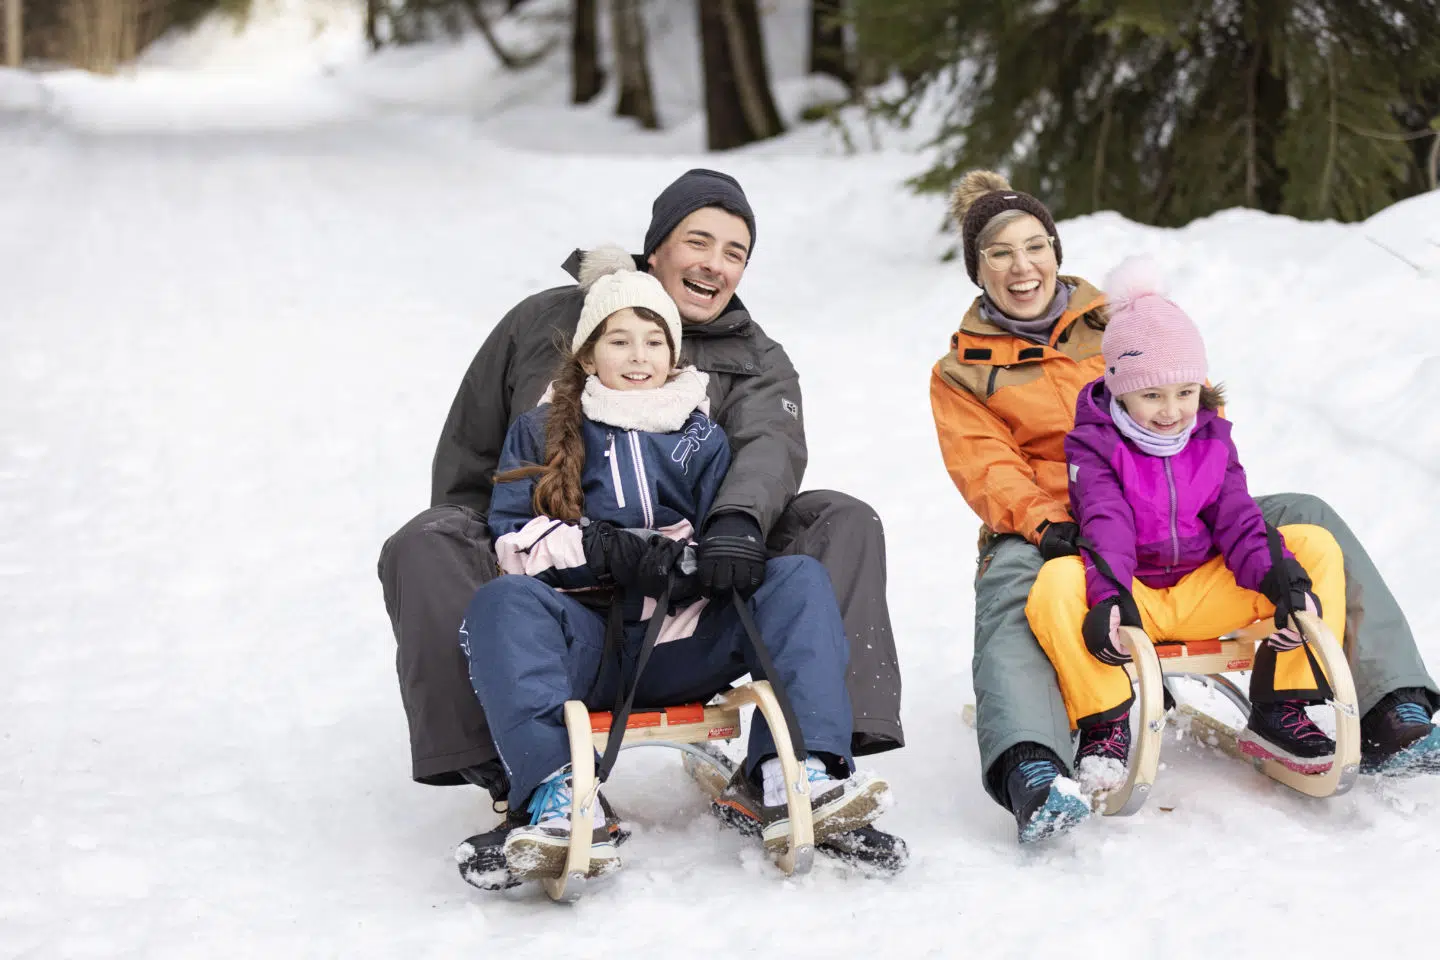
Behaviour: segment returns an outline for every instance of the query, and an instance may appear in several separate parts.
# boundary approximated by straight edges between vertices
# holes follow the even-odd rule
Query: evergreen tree
[[[856,0],[861,47],[904,77],[904,92],[877,108],[904,123],[926,97],[954,97],[938,135],[939,161],[914,183],[922,189],[946,189],[966,168],[996,167],[1009,171],[1013,183],[1044,198],[1060,217],[1111,208],[1144,222],[1177,225],[1226,207],[1246,206],[1308,218],[1358,219],[1422,188],[1440,102],[1440,0],[1061,0],[1045,3],[991,3],[984,0]]]

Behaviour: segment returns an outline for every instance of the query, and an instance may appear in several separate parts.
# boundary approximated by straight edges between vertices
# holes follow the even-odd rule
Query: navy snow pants
[[[591,710],[612,709],[621,671],[602,668],[605,616],[529,576],[503,576],[479,587],[466,612],[459,636],[475,692],[489,719],[491,732],[511,782],[510,807],[518,809],[546,777],[570,762],[562,705],[569,699],[582,699]],[[767,678],[789,692],[807,751],[829,753],[851,765],[852,714],[846,686],[848,643],[828,574],[819,561],[804,555],[770,559],[765,581],[750,601],[756,624],[780,677]],[[637,685],[636,708],[703,702],[747,673],[761,679],[764,673],[749,644],[736,611],[729,602],[714,602],[702,613],[695,636],[657,644]],[[752,719],[746,767],[749,774],[761,759],[775,754],[774,740],[758,711]],[[624,645],[625,674],[632,672],[646,625],[627,622]]]

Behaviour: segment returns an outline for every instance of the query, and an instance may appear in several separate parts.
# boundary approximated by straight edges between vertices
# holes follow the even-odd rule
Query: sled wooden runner
[[[740,708],[753,703],[769,726],[786,781],[790,830],[789,845],[776,862],[786,875],[806,874],[811,868],[814,851],[814,833],[808,776],[794,752],[784,716],[771,684],[761,679],[728,690],[708,706],[693,704],[631,713],[622,734],[624,745],[671,745],[730,740],[740,736]],[[595,752],[604,750],[613,734],[610,712],[590,713],[580,700],[566,701],[563,712],[570,743],[573,798],[571,812],[571,832],[567,858],[561,877],[543,880],[544,890],[553,901],[571,903],[583,896],[589,869],[593,825],[598,809],[598,784],[595,771]]]
[[[1248,706],[1239,690],[1219,674],[1251,668],[1258,644],[1274,631],[1273,620],[1263,619],[1231,636],[1211,641],[1154,643],[1139,628],[1121,627],[1133,660],[1127,667],[1137,686],[1136,708],[1139,720],[1125,783],[1103,797],[1099,809],[1106,815],[1131,815],[1143,806],[1157,773],[1164,726],[1165,675],[1187,675],[1205,678],[1239,706]],[[1310,645],[1332,688],[1336,724],[1335,757],[1327,772],[1303,775],[1273,760],[1252,760],[1257,769],[1278,782],[1310,796],[1325,797],[1348,792],[1358,775],[1360,752],[1359,717],[1353,679],[1339,643],[1322,620],[1309,612],[1296,612],[1293,619]],[[1204,715],[1193,711],[1192,721]]]

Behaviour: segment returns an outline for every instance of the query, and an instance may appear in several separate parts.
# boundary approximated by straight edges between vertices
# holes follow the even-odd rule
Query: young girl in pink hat
[[[1318,701],[1317,684],[1297,633],[1287,625],[1291,610],[1317,611],[1337,638],[1344,636],[1345,592],[1342,554],[1332,535],[1318,526],[1294,525],[1270,530],[1251,496],[1228,422],[1220,416],[1222,394],[1207,384],[1206,352],[1199,330],[1181,308],[1167,298],[1153,262],[1137,258],[1122,263],[1105,282],[1111,317],[1101,340],[1105,374],[1080,391],[1074,428],[1065,441],[1071,507],[1085,543],[1080,556],[1052,560],[1043,567],[1026,607],[1030,625],[1056,670],[1070,720],[1080,736],[1076,762],[1083,779],[1109,780],[1129,758],[1132,687],[1123,665],[1131,659],[1118,631],[1122,625],[1142,627],[1153,641],[1213,639],[1267,617],[1276,617],[1277,629],[1257,652],[1249,690],[1253,708],[1240,742],[1245,753],[1278,761],[1302,773],[1324,772],[1333,760],[1334,743],[1307,715],[1305,706]]]

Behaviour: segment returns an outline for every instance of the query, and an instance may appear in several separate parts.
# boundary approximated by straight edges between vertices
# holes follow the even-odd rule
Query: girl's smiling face
[[[1178,434],[1194,422],[1199,409],[1202,383],[1179,383],[1146,388],[1122,394],[1118,399],[1131,418],[1142,427],[1156,434],[1165,435]]]
[[[656,389],[664,385],[672,371],[672,355],[668,333],[662,320],[642,317],[635,309],[625,308],[609,316],[588,358],[580,360],[586,374],[595,375],[605,387],[616,390],[633,390]]]

